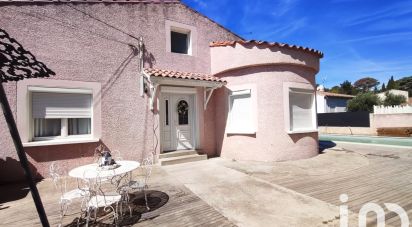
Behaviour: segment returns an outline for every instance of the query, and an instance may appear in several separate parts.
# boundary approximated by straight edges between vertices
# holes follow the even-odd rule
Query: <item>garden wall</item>
[[[318,120],[318,125],[321,126],[347,127],[370,127],[370,116],[369,112],[341,112],[337,113],[321,113],[317,114]]]
[[[357,135],[377,135],[377,128],[394,127],[412,127],[412,113],[408,113],[406,114],[370,114],[370,127],[345,127],[323,126],[319,125],[318,129],[320,134],[334,134]]]
[[[404,113],[400,114],[371,114],[371,118],[370,119],[371,123],[371,127],[375,128],[375,129],[379,128],[388,127],[412,127],[412,113]]]

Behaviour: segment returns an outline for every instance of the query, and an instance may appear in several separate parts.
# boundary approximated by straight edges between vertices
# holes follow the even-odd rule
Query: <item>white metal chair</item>
[[[98,171],[92,170],[88,170],[83,174],[85,175],[84,179],[87,179],[89,186],[90,190],[90,194],[88,198],[86,203],[87,219],[87,227],[91,217],[91,212],[95,211],[94,212],[94,217],[96,222],[97,218],[97,212],[99,208],[103,208],[106,212],[109,208],[113,212],[113,216],[115,223],[118,217],[117,210],[118,204],[121,199],[121,195],[115,192],[111,193],[105,193],[102,187],[102,182],[106,180],[106,178],[100,178]],[[96,177],[86,177],[87,175],[91,175]]]
[[[153,164],[153,155],[151,152],[143,161],[140,168],[142,172],[142,178],[141,178],[137,180],[131,180],[125,185],[124,185],[119,188],[119,192],[123,195],[126,203],[129,203],[130,198],[129,195],[132,192],[138,190],[143,192],[144,194],[146,209],[150,211],[150,207],[148,205],[146,190],[148,189],[148,182],[151,175]],[[129,205],[130,214],[131,213],[131,209]]]
[[[68,191],[67,182],[67,177],[61,175],[65,175],[63,169],[58,166],[56,162],[52,162],[52,163],[49,167],[49,173],[53,181],[55,188],[59,191],[60,195],[59,201],[60,207],[60,221],[59,226],[61,226],[63,218],[66,214],[68,210],[69,206],[72,202],[73,200],[78,199],[84,199],[86,195],[87,196],[89,192],[88,188],[83,185],[79,185],[79,182],[76,188],[69,190]]]

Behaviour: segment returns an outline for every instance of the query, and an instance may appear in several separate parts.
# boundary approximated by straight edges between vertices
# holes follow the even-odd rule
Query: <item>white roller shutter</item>
[[[91,112],[92,94],[81,94],[75,93],[71,94],[67,93],[59,93],[37,92],[32,92],[32,112],[33,118],[91,118],[92,114]]]
[[[231,93],[230,100],[230,114],[229,121],[230,123],[228,131],[230,133],[248,133],[254,131],[253,126],[253,111],[251,95],[251,90],[242,90],[240,91],[235,91]]]
[[[290,107],[291,130],[305,130],[314,128],[313,117],[313,96],[311,93],[307,93],[291,92],[289,97]]]

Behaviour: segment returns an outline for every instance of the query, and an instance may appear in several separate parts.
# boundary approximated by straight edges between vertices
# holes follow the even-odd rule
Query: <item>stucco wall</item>
[[[145,66],[193,72],[210,73],[210,55],[209,42],[216,40],[233,40],[238,38],[207,19],[179,4],[142,4],[137,3],[85,4],[36,4],[32,3],[15,5],[2,3],[0,7],[0,26],[4,29],[56,73],[55,80],[67,80],[99,82],[102,86],[102,134],[101,141],[112,150],[119,150],[125,159],[140,160],[145,152],[149,152],[153,145],[153,114],[149,109],[148,100],[139,96],[138,59],[130,46],[137,46],[137,41],[127,34],[137,37],[142,36],[146,47]],[[88,162],[96,144],[81,144],[26,148],[30,161],[40,176],[47,176],[47,168],[51,161],[57,161],[71,168],[85,162]],[[196,27],[197,37],[197,50],[194,56],[183,55],[166,52],[165,20],[174,21]],[[17,156],[12,144],[3,118],[0,118],[0,143],[1,147],[0,160],[16,160]],[[1,168],[0,182],[17,180],[21,179],[20,168],[14,161],[7,161]],[[16,83],[6,84],[6,91],[14,113],[16,110]],[[214,131],[204,130],[206,140],[205,153],[214,154]],[[205,115],[205,128],[214,130],[210,123],[213,116]],[[213,113],[215,108],[211,104],[206,112]]]
[[[222,157],[239,160],[272,161],[292,160],[312,157],[318,154],[318,132],[296,133],[288,133],[289,121],[289,85],[315,91],[315,76],[319,68],[319,56],[310,52],[286,48],[249,44],[242,45],[238,43],[233,46],[213,47],[211,51],[212,63],[211,61],[212,72],[228,81],[228,86],[218,90],[216,102],[216,136],[217,149]],[[226,127],[229,107],[228,100],[230,86],[242,86],[248,85],[253,89],[252,96],[256,95],[256,103],[252,106],[256,107],[256,133],[247,135],[243,134],[226,134]]]
[[[412,127],[412,114],[406,114],[371,114],[370,117],[371,128],[378,129],[378,128],[389,127]]]
[[[227,80],[229,85],[255,84],[257,93],[257,132],[253,135],[234,135],[226,134],[226,128],[228,108],[228,94],[229,90],[225,88],[220,89],[215,95],[221,98],[216,99],[216,117],[217,149],[222,157],[239,160],[273,161],[290,160],[313,157],[318,153],[318,136],[317,132],[307,133],[287,134],[284,124],[285,120],[284,111],[284,98],[283,87],[284,83],[292,82],[309,84],[315,89],[315,72],[302,68],[291,66],[276,66],[270,66],[254,67],[235,70],[227,72],[221,75]]]
[[[313,53],[299,50],[275,46],[249,44],[242,45],[237,43],[235,46],[228,46],[211,48],[212,63],[212,73],[215,74],[239,68],[243,68],[252,66],[273,65],[275,64],[280,65],[285,64],[298,66],[306,68],[310,68],[314,71],[319,71],[319,57]],[[241,57],[246,56],[248,57]]]

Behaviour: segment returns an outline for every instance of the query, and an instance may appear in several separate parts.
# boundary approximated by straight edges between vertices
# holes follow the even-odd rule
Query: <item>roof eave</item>
[[[209,47],[224,47],[231,46],[233,47],[237,45],[235,44],[246,45],[251,45],[260,46],[273,47],[284,48],[301,51],[315,55],[320,58],[323,58],[324,56],[323,52],[320,51],[315,49],[296,45],[292,45],[284,43],[272,42],[263,41],[249,40],[243,40],[239,41],[214,41],[209,44]]]
[[[203,80],[197,79],[179,78],[163,77],[150,75],[146,74],[144,75],[148,75],[150,79],[150,81],[159,85],[168,85],[183,86],[204,87],[212,88],[221,87],[225,85],[226,85],[226,81],[219,81]]]

